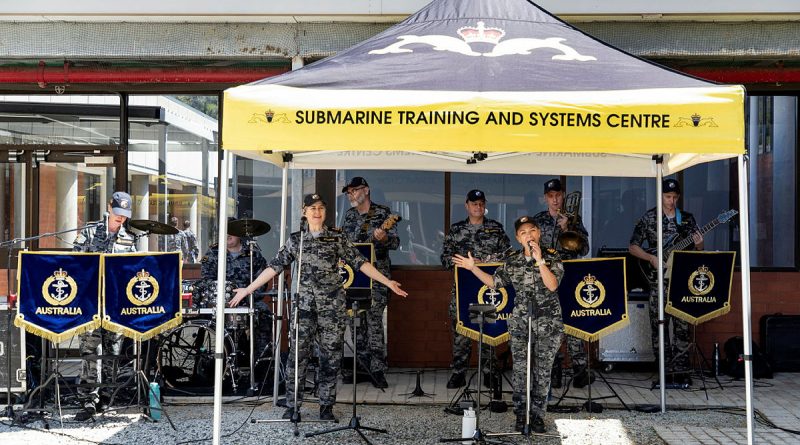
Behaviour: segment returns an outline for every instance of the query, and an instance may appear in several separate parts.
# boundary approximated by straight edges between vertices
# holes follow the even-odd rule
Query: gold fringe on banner
[[[626,311],[626,313],[622,315],[622,319],[612,325],[598,331],[593,334],[588,333],[565,324],[564,327],[564,333],[581,339],[585,341],[592,342],[599,340],[600,338],[627,327],[630,322]]]
[[[668,302],[665,308],[665,312],[690,324],[694,325],[698,325],[712,319],[730,312],[730,302],[726,301],[722,308],[718,309],[696,318],[689,314],[674,308],[670,302]]]
[[[104,316],[102,324],[103,328],[113,332],[121,334],[136,341],[145,341],[161,333],[172,329],[182,324],[183,323],[182,314],[181,312],[177,312],[175,317],[164,323],[148,331],[143,333],[121,325],[111,322],[109,316]]]
[[[96,329],[102,325],[99,316],[94,315],[93,320],[89,322],[61,333],[56,333],[29,322],[25,320],[23,314],[18,314],[14,320],[14,325],[22,328],[27,332],[41,337],[52,342],[57,343],[64,341],[88,331]]]
[[[483,338],[483,343],[493,347],[498,346],[506,342],[510,339],[510,333],[506,332],[497,337],[491,337],[484,333]],[[480,332],[465,326],[460,320],[456,326],[456,332],[478,342],[480,337]]]

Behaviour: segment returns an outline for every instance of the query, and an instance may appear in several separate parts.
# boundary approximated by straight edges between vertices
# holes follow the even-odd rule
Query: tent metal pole
[[[745,155],[738,155],[738,180],[739,216],[740,244],[742,311],[742,323],[744,342],[745,383],[746,393],[747,437],[747,445],[753,445],[754,425],[753,396],[752,350],[750,274],[749,229],[749,213],[747,169],[748,165]]]
[[[215,361],[213,427],[212,444],[220,445],[223,376],[225,367],[224,346],[224,331],[226,295],[225,291],[227,252],[227,203],[228,187],[229,153],[224,150],[217,183],[218,185],[217,196],[219,212],[218,227],[218,256],[216,316],[214,357]]]
[[[658,248],[657,255],[659,267],[657,268],[658,306],[658,326],[659,348],[658,352],[659,362],[659,372],[660,390],[661,412],[666,413],[666,390],[665,385],[666,381],[665,362],[665,324],[664,320],[665,316],[664,311],[664,271],[662,265],[664,264],[663,251],[663,209],[662,204],[663,160],[659,156],[656,161],[657,182],[656,184],[657,240]]]
[[[273,334],[273,348],[274,352],[273,369],[274,374],[273,385],[273,406],[277,408],[278,392],[280,381],[280,376],[282,332],[285,282],[283,273],[278,275],[278,288],[276,316],[277,320]],[[285,164],[282,169],[281,202],[279,245],[283,246],[286,240],[287,226],[288,192],[288,168]]]

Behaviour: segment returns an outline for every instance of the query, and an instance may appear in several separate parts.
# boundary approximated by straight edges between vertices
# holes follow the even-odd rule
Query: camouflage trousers
[[[566,342],[568,352],[572,367],[575,373],[582,371],[587,365],[587,358],[586,351],[584,347],[583,340],[570,335],[564,334],[563,337],[563,342]],[[565,357],[560,351],[560,347],[553,365],[554,369],[555,369],[563,364]]]
[[[263,300],[257,299],[254,303],[255,314],[254,319],[255,336],[254,341],[254,347],[255,361],[262,359],[269,359],[272,353],[268,348],[271,343],[272,321],[272,313],[268,306]]]
[[[690,369],[689,351],[690,335],[689,324],[685,321],[665,313],[665,362],[668,370],[677,371],[684,371]],[[649,310],[651,329],[651,338],[653,349],[657,361],[659,356],[658,314],[659,316],[658,303],[658,292],[657,283],[651,283],[651,290],[649,298]],[[672,338],[670,338],[669,331],[670,319],[672,323]]]
[[[359,321],[356,340],[357,344],[358,359],[361,365],[369,368],[370,373],[385,372],[387,368],[385,343],[384,342],[384,331],[383,318],[384,310],[388,303],[388,288],[379,284],[374,284],[372,291],[372,304],[370,308],[359,315]]]
[[[79,349],[82,357],[97,355],[120,355],[123,341],[123,335],[101,329],[96,329],[80,334],[79,339]],[[84,358],[82,362],[80,376],[81,383],[88,383],[93,384],[100,383],[105,384],[116,383],[114,380],[116,376],[114,369],[117,364],[113,359],[94,360]],[[100,399],[100,394],[109,395],[113,392],[114,388],[93,388],[79,387],[78,392],[85,407],[96,407]],[[98,379],[98,361],[101,372]]]
[[[318,346],[319,360],[319,374],[317,378],[320,406],[334,405],[336,400],[336,383],[341,363],[343,348],[343,337],[346,321],[343,308],[338,309],[326,308],[321,310],[299,310],[298,319],[299,340],[297,344],[298,352],[298,368],[295,370],[295,348],[294,329],[290,329],[290,344],[286,368],[286,398],[288,407],[294,407],[294,396],[295,371],[299,373],[299,388],[301,392],[298,396],[297,405],[298,409],[302,404],[302,391],[304,378],[309,358],[315,342]]]
[[[546,411],[547,398],[550,386],[551,372],[553,362],[562,340],[563,330],[563,324],[561,318],[541,317],[533,318],[531,354],[531,413],[544,419]],[[513,389],[512,399],[515,414],[524,416],[526,404],[526,396],[527,376],[526,371],[528,348],[528,330],[527,309],[518,307],[514,308],[512,315],[508,321],[513,367],[512,381]]]
[[[465,373],[469,366],[473,340],[456,332],[457,320],[457,313],[455,287],[453,287],[451,294],[451,299],[449,307],[449,313],[451,321],[451,327],[453,336],[452,355],[452,369],[454,373]],[[489,371],[486,367],[487,360],[492,352],[490,347],[484,343],[481,354],[484,359],[484,373]]]

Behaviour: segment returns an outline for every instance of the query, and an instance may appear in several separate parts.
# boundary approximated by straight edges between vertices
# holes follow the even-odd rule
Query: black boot
[[[534,413],[531,417],[531,431],[535,433],[544,433],[546,430],[544,420],[539,416]]]
[[[320,420],[339,422],[336,418],[333,413],[333,405],[320,405]]]
[[[551,387],[556,389],[562,387],[563,374],[563,370],[559,362],[558,364],[553,366],[551,373]]]
[[[81,422],[92,419],[96,413],[96,408],[92,405],[86,405],[82,410],[75,414],[75,421]]]
[[[379,389],[388,388],[388,383],[386,379],[383,371],[378,371],[373,373],[372,374],[372,383],[374,387]]]
[[[446,385],[448,389],[453,389],[462,387],[466,385],[465,373],[461,372],[462,373],[456,373],[452,374],[449,380]]]
[[[520,432],[522,433],[526,424],[525,414],[516,414],[516,418],[514,428],[515,431]]]

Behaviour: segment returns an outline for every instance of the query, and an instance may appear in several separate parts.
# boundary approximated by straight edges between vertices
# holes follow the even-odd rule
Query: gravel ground
[[[172,429],[166,419],[153,423],[135,414],[109,413],[98,418],[95,423],[75,423],[72,414],[65,414],[63,429],[57,420],[51,420],[47,432],[43,421],[30,422],[26,428],[10,426],[7,418],[0,425],[0,444],[84,444],[89,443],[154,445],[188,443],[210,443],[211,429],[213,409],[211,405],[168,406],[166,407],[178,431]],[[537,437],[532,441],[539,444],[663,444],[653,429],[654,425],[664,426],[669,425],[736,428],[745,426],[744,415],[717,411],[672,411],[662,415],[618,410],[608,410],[591,416],[587,413],[549,413],[547,421],[548,432],[558,433],[558,437]],[[376,444],[432,444],[442,437],[459,437],[461,429],[461,417],[444,413],[441,406],[370,405],[358,407],[363,426],[388,429],[390,434],[364,432]],[[304,422],[299,425],[300,437],[294,438],[292,425],[287,423],[251,423],[247,421],[254,407],[238,404],[223,406],[223,435],[222,444],[363,444],[357,433],[349,430],[307,439],[303,434],[338,425]],[[513,414],[509,412],[500,414],[483,411],[480,423],[485,432],[510,431],[513,425]],[[283,411],[266,404],[255,408],[252,417],[258,419],[279,418]],[[335,413],[343,425],[350,420],[351,408],[344,404],[336,404]],[[300,412],[308,420],[317,419],[317,404],[307,404]],[[505,439],[506,443],[527,443],[519,436]]]

